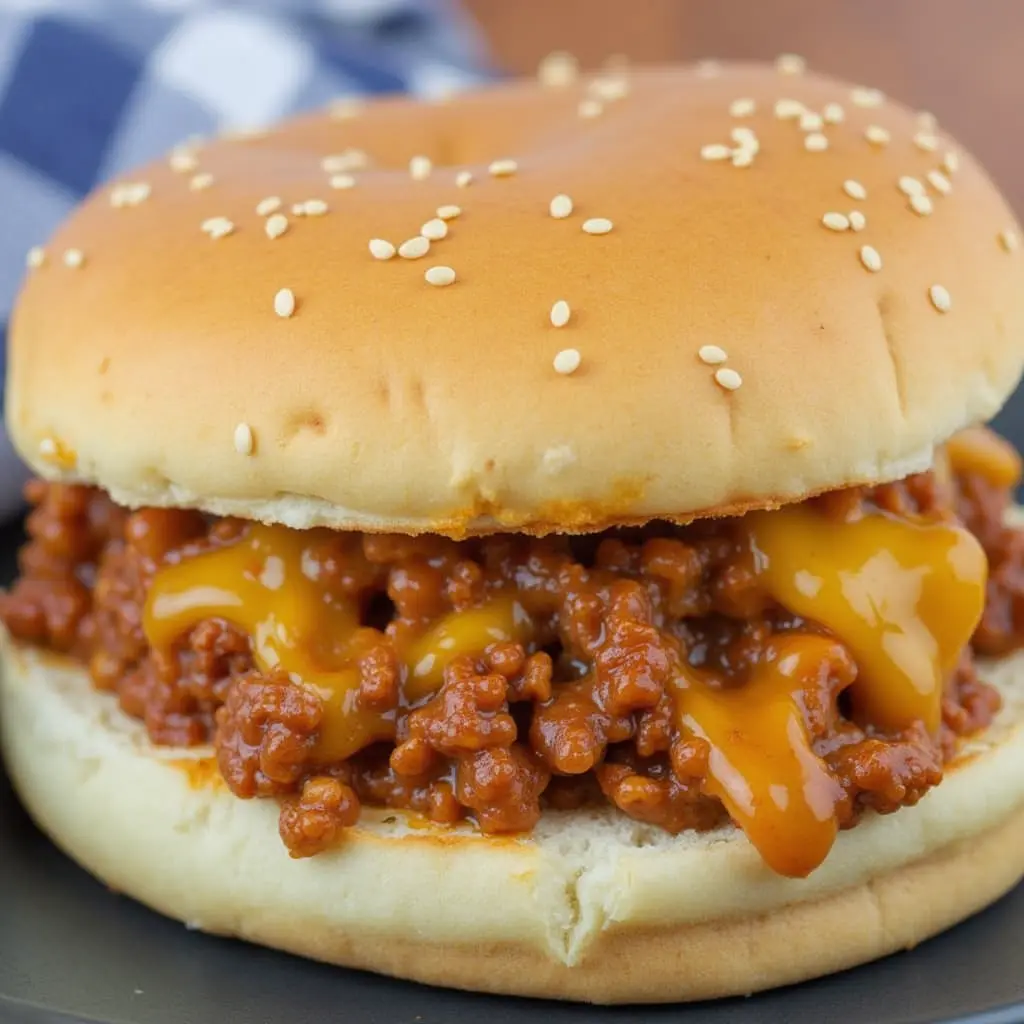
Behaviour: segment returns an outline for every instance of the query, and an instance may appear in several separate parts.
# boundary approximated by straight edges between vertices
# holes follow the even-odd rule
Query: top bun
[[[61,227],[25,284],[11,327],[7,419],[17,447],[41,475],[97,483],[125,504],[189,506],[293,525],[451,534],[496,530],[586,530],[656,518],[678,519],[771,506],[832,488],[896,478],[929,465],[935,443],[997,411],[1020,377],[1024,352],[1024,269],[1013,214],[982,169],[927,119],[864,89],[781,65],[607,72],[560,86],[509,84],[432,105],[397,99],[300,118],[274,130],[188,146],[93,196]],[[461,210],[423,259],[374,259],[370,239],[400,244],[453,203]],[[270,197],[280,197],[288,230],[268,238]],[[576,372],[556,373],[553,358],[565,348],[580,353]],[[453,268],[455,283],[435,288],[424,277],[433,266]],[[563,299],[572,311],[565,327],[552,325],[552,305]],[[571,215],[553,216],[552,199],[571,196]],[[592,218],[606,218],[612,230],[593,234]]]

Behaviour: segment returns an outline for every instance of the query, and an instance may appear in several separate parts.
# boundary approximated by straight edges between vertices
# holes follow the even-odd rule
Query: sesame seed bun
[[[899,477],[929,465],[934,444],[997,411],[1020,377],[1024,352],[1024,265],[1012,212],[982,170],[947,135],[875,93],[789,67],[732,66],[713,74],[686,68],[617,72],[556,87],[505,85],[432,106],[401,99],[367,105],[353,116],[311,115],[264,134],[187,147],[91,197],[34,259],[11,326],[6,415],[15,444],[42,475],[97,483],[125,504],[188,506],[298,526],[437,532],[583,530],[656,517],[676,519],[776,504],[830,488]]]
[[[308,860],[290,861],[277,833],[277,804],[270,800],[240,801],[226,789],[204,751],[150,746],[141,725],[118,712],[113,697],[95,691],[80,666],[6,642],[0,686],[0,735],[12,780],[32,817],[66,852],[113,888],[195,928],[245,939],[326,961],[436,984],[503,993],[600,1002],[661,1002],[746,993],[837,971],[914,945],[994,901],[1024,875],[1024,656],[992,668],[989,674],[1006,704],[998,721],[947,769],[946,779],[917,805],[885,817],[871,816],[840,837],[826,862],[806,880],[775,876],[736,829],[674,837],[613,813],[549,813],[528,839],[483,838],[469,830],[425,826],[397,811],[367,811],[339,848]]]

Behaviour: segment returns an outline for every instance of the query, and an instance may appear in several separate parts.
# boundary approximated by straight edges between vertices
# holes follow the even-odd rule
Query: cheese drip
[[[366,709],[360,704],[358,662],[367,634],[361,630],[357,605],[334,594],[318,580],[318,564],[309,552],[330,533],[252,524],[240,541],[186,559],[158,570],[148,592],[142,625],[152,648],[169,652],[176,642],[204,619],[225,619],[249,635],[256,667],[262,671],[280,668],[298,685],[311,686],[326,703],[314,758],[321,764],[343,761],[371,743],[395,738],[395,712]],[[407,650],[401,651],[404,701],[410,703],[431,695],[441,686],[445,667],[461,654],[478,654],[494,641],[527,640],[531,622],[519,602],[502,595],[480,608],[448,614],[410,642]]]
[[[826,637],[800,635],[774,639],[766,659],[755,666],[749,680],[741,687],[721,688],[712,686],[691,668],[684,669],[677,688],[676,709],[680,729],[705,740],[710,747],[708,793],[720,799],[733,819],[773,870],[786,876],[805,876],[822,862],[832,846],[838,830],[836,806],[843,796],[842,789],[813,750],[798,698],[836,645]]]
[[[944,455],[955,472],[966,474],[976,474],[984,477],[995,486],[1009,488],[1017,486],[1020,481],[1022,469],[1021,456],[1010,443],[984,426],[974,426],[966,429],[951,437],[945,446]]]
[[[950,524],[915,522],[878,512],[849,522],[834,521],[807,504],[746,516],[743,521],[760,579],[771,597],[790,611],[827,627],[854,656],[859,672],[849,688],[856,719],[884,730],[898,731],[920,720],[934,733],[940,723],[943,686],[979,620],[984,604],[987,564],[981,547],[968,531]],[[676,720],[681,732],[702,738],[710,745],[708,793],[718,797],[769,866],[782,875],[805,877],[824,860],[836,837],[842,791],[814,750],[800,702],[815,668],[830,657],[830,638],[804,635],[776,637],[744,686],[730,689],[711,685],[692,669],[683,668],[676,692]]]
[[[860,672],[851,690],[856,719],[893,732],[921,719],[933,733],[940,725],[942,688],[982,615],[988,566],[981,545],[966,529],[946,523],[912,521],[882,513],[868,514],[847,523],[833,520],[804,504],[749,516],[748,530],[760,576],[772,597],[786,609],[829,628],[853,654]]]

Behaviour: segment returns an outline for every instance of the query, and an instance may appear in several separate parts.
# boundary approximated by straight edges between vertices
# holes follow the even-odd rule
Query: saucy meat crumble
[[[1018,468],[997,438],[977,433],[943,452],[935,469],[892,484],[834,492],[776,512],[574,537],[501,535],[463,541],[272,527],[177,510],[124,511],[98,489],[33,481],[26,487],[32,510],[18,581],[0,600],[0,616],[14,638],[69,655],[86,665],[97,689],[111,691],[157,744],[213,744],[223,779],[238,798],[278,798],[281,837],[294,857],[311,856],[338,842],[365,804],[411,810],[442,824],[469,818],[485,833],[527,833],[545,810],[611,803],[625,815],[675,833],[736,821],[772,867],[785,874],[806,875],[865,809],[886,813],[914,803],[939,781],[961,738],[988,725],[999,706],[999,694],[976,673],[975,656],[1012,652],[1024,639],[1024,534],[1004,523]],[[857,612],[847,585],[859,545],[867,550],[856,579],[880,579],[893,603],[911,585],[913,621],[887,609]],[[895,629],[906,649],[896,657],[877,637]],[[846,590],[829,589],[833,562]],[[970,568],[973,549],[983,553],[981,574]],[[788,575],[776,567],[807,563]]]

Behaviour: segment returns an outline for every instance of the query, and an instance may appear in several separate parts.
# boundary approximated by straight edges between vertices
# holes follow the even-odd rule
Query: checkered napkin
[[[486,77],[483,50],[472,28],[447,0],[254,0],[242,3],[195,0],[0,0],[0,331],[3,335],[29,247],[45,242],[52,230],[96,184],[162,153],[190,135],[265,125],[295,110],[323,105],[339,96],[404,91],[431,97],[469,85]],[[25,473],[0,430],[0,516],[17,509]]]

